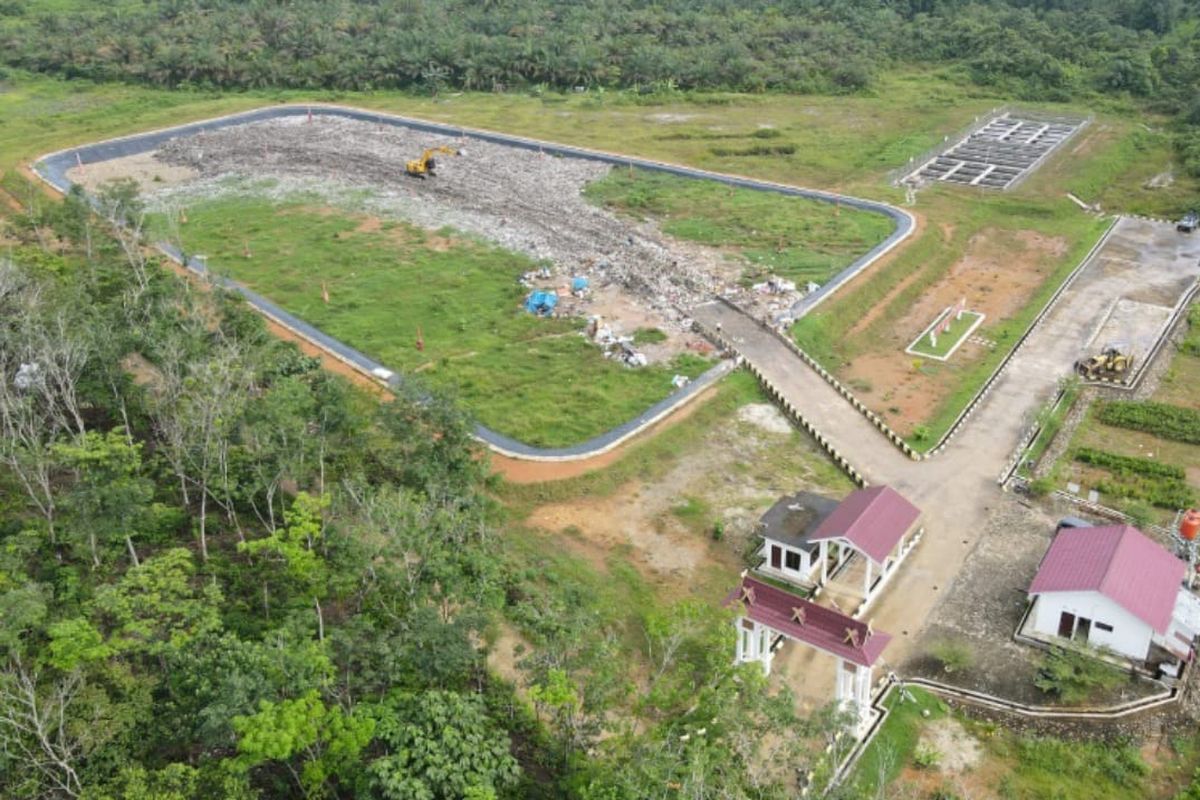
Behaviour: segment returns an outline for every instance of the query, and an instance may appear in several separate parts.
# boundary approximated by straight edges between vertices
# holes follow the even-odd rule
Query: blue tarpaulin
[[[572,292],[581,292],[587,289],[589,285],[589,280],[585,277],[574,277],[572,284]]]
[[[530,313],[542,316],[547,316],[551,314],[556,306],[558,301],[557,293],[550,291],[534,290],[527,298],[525,304],[525,309]]]

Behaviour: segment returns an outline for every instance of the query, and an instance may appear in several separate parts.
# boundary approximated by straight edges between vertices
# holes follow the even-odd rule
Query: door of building
[[[1058,636],[1069,639],[1072,637],[1075,625],[1075,616],[1068,612],[1062,612],[1058,628]]]
[[[780,569],[782,564],[782,548],[776,545],[772,545],[771,550],[771,567],[775,569]]]
[[[1078,617],[1075,632],[1072,638],[1080,641],[1087,642],[1090,634],[1091,620],[1083,617]]]

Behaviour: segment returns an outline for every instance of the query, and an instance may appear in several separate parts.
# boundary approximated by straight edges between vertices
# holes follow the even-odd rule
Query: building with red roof
[[[1183,585],[1188,565],[1130,525],[1061,528],[1041,562],[1028,592],[1033,605],[1023,630],[1024,634],[1068,640],[1103,648],[1137,661],[1146,661],[1154,644],[1177,658],[1190,658],[1193,640],[1197,634],[1196,599]]]
[[[863,622],[834,609],[822,606],[796,594],[743,574],[740,584],[726,597],[725,606],[737,609],[739,615],[735,623],[737,635],[735,660],[739,663],[758,662],[768,675],[775,652],[787,640],[813,647],[837,659],[838,665],[833,697],[854,716],[856,731],[860,734],[868,727],[872,718],[871,701],[874,669],[892,636],[874,629],[870,622]]]
[[[759,531],[763,539],[761,573],[808,588],[823,587],[834,577],[848,584],[855,569],[862,574],[853,575],[855,603],[861,602],[860,611],[868,605],[890,578],[897,566],[919,539],[920,510],[891,487],[873,486],[855,491],[839,502],[807,492],[800,492],[780,499],[761,519]],[[853,570],[850,565],[856,554],[862,556]]]

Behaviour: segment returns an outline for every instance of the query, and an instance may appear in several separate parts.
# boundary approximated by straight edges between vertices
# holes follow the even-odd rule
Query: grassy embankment
[[[932,695],[920,689],[912,689],[914,702],[898,703],[898,693],[893,692],[887,703],[892,712],[860,761],[849,781],[856,797],[876,797],[880,783],[888,787],[886,796],[1040,798],[1059,800],[1123,800],[1130,797],[1170,799],[1186,783],[1198,759],[1193,738],[1168,741],[1152,753],[1139,750],[1134,742],[1111,743],[1095,740],[1067,741],[1021,734],[956,714]],[[921,738],[932,726],[959,725],[981,753],[976,764],[958,775],[941,769],[950,754],[940,752]]]

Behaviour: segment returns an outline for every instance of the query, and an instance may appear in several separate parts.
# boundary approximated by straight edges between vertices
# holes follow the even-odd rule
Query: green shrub
[[[1142,476],[1167,478],[1181,480],[1185,479],[1185,472],[1183,468],[1173,464],[1167,464],[1151,459],[1119,455],[1089,448],[1081,448],[1074,453],[1074,461],[1099,467],[1119,476]]]
[[[1194,771],[1191,782],[1174,796],[1173,800],[1200,800],[1200,767]]]
[[[797,150],[795,144],[756,144],[741,148],[732,148],[716,146],[710,148],[710,152],[714,155],[722,157],[731,156],[737,157],[752,156],[792,155]]]
[[[1112,688],[1124,681],[1125,676],[1109,665],[1099,660],[1094,652],[1082,649],[1054,647],[1043,658],[1034,681],[1036,687],[1044,692],[1055,695],[1064,703],[1077,704],[1087,700],[1097,691]]]
[[[1101,406],[1098,415],[1099,421],[1107,425],[1141,431],[1164,438],[1187,443],[1200,444],[1200,412],[1175,405],[1146,401],[1110,401]]]
[[[974,653],[965,642],[958,640],[951,640],[947,639],[934,643],[930,649],[931,656],[940,663],[944,671],[948,674],[968,669],[974,664]]]
[[[1036,479],[1028,484],[1028,488],[1031,495],[1035,497],[1043,497],[1049,494],[1054,488],[1055,483],[1053,478],[1048,475]]]
[[[931,746],[924,744],[919,744],[916,749],[913,756],[913,760],[916,767],[923,769],[931,770],[937,767],[941,763],[942,754],[936,749]]]
[[[1156,507],[1167,509],[1176,509],[1192,507],[1195,503],[1195,492],[1185,481],[1169,479],[1147,479],[1119,480],[1102,480],[1097,482],[1094,488],[1102,494],[1115,498],[1144,502]]]

